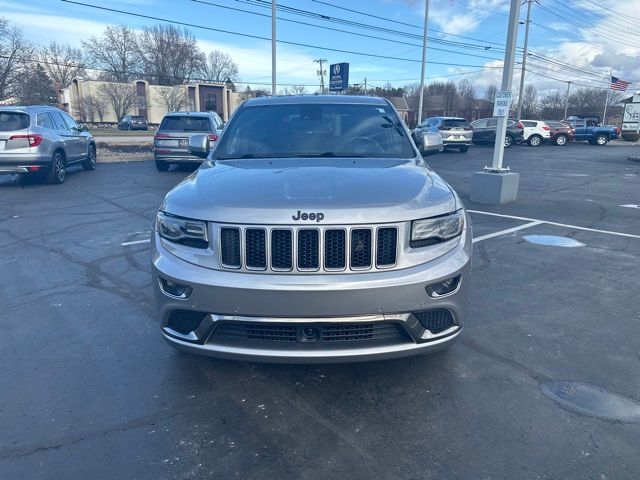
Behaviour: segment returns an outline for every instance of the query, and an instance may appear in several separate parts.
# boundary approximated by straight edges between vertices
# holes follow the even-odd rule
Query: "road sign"
[[[494,106],[493,117],[508,117],[511,104],[512,100],[512,92],[509,90],[502,90],[496,92],[495,101]]]
[[[349,75],[349,63],[330,64],[330,92],[336,92],[343,91],[348,89]]]

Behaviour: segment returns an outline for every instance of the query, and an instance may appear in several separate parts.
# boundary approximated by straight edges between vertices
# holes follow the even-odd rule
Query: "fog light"
[[[430,297],[435,297],[443,296],[454,292],[458,287],[460,282],[461,276],[456,276],[443,281],[439,283],[427,286],[426,290]]]
[[[162,291],[167,294],[178,298],[185,299],[190,296],[192,292],[192,288],[186,285],[180,284],[160,277],[160,283]]]

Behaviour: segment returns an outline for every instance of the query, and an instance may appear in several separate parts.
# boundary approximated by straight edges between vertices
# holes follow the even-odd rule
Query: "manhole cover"
[[[566,381],[544,383],[540,386],[541,390],[544,395],[558,403],[561,407],[584,415],[627,423],[640,423],[640,403],[632,399],[598,386],[585,383]]]
[[[531,243],[543,245],[563,247],[580,247],[585,246],[585,244],[571,238],[559,236],[545,235],[524,235],[523,238],[527,241]]]

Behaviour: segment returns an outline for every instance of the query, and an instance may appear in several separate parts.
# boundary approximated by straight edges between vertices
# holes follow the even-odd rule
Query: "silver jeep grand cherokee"
[[[462,333],[472,253],[471,224],[457,193],[426,165],[392,104],[380,98],[345,96],[258,97],[240,106],[202,166],[168,193],[156,216],[152,251],[153,277],[164,339],[179,350],[226,358],[280,362],[337,362],[389,358],[437,351],[447,347]],[[208,140],[205,134],[190,138],[191,151],[206,156]]]

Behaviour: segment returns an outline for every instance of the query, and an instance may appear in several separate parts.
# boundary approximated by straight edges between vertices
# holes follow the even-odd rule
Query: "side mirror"
[[[210,142],[208,136],[205,134],[195,134],[190,136],[189,141],[189,152],[193,155],[202,158],[207,158],[210,150]]]
[[[78,127],[78,131],[83,132],[88,132],[88,127],[84,124],[79,124]]]
[[[437,133],[423,133],[420,138],[421,145],[418,145],[419,150],[424,154],[434,154],[439,152],[444,149],[443,144],[443,140],[441,135]]]

